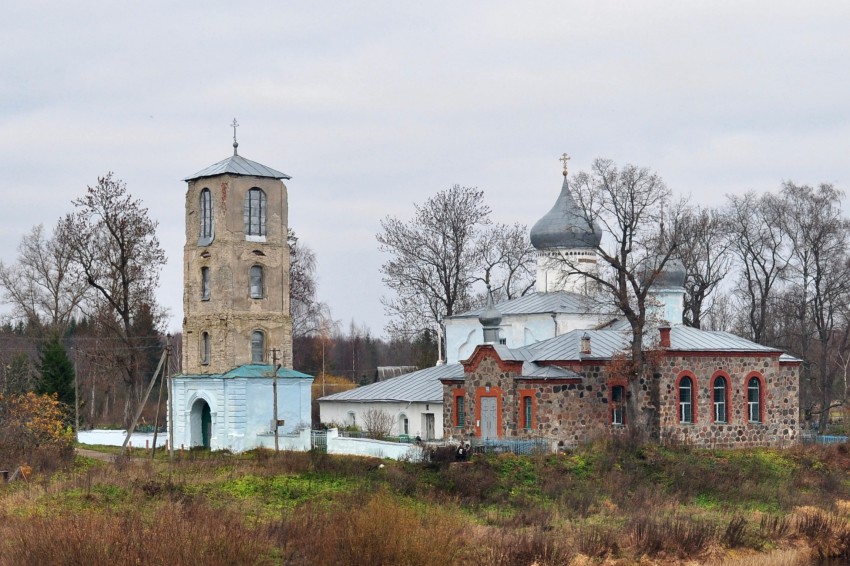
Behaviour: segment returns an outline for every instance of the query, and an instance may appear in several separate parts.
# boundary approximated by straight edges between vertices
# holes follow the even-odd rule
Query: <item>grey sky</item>
[[[850,166],[850,2],[830,2],[390,2],[81,2],[17,2],[4,7],[5,28],[0,58],[0,165],[5,181],[0,212],[0,260],[14,262],[19,238],[38,222],[51,227],[98,176],[112,170],[151,210],[170,261],[161,276],[160,302],[171,311],[170,329],[179,330],[182,317],[183,178],[231,154],[230,121],[236,116],[241,155],[289,174],[290,224],[319,257],[320,296],[346,325],[351,318],[383,334],[381,260],[374,237],[385,215],[410,216],[413,204],[455,183],[483,188],[496,221],[533,224],[553,203],[561,184],[559,154],[569,152],[572,170],[586,169],[598,155],[658,170],[672,190],[699,203],[718,204],[725,193],[776,189],[784,179],[803,183],[832,182],[847,190]]]

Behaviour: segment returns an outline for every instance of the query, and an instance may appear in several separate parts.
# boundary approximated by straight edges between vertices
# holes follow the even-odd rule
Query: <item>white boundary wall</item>
[[[371,439],[340,437],[337,429],[328,429],[327,434],[327,452],[331,454],[354,455],[396,459],[408,459],[412,461],[417,461],[421,459],[422,451],[418,445],[382,441]]]
[[[81,431],[78,432],[78,442],[81,444],[93,445],[122,446],[127,433],[127,430],[93,429],[95,430]],[[130,439],[130,445],[134,448],[141,448],[150,447],[153,442],[153,433],[141,433],[135,432]],[[157,446],[165,446],[168,436],[168,432],[161,432],[157,434]]]

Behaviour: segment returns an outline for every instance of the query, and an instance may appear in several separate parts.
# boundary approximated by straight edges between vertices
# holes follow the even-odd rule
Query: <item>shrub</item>
[[[52,471],[68,464],[73,460],[73,432],[64,426],[65,410],[55,395],[38,395],[32,392],[18,395],[0,396],[0,468],[14,469],[26,462],[37,471]]]

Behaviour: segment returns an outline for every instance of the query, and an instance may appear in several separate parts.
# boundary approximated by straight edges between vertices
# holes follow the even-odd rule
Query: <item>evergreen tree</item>
[[[75,399],[74,382],[75,377],[73,365],[66,352],[65,347],[59,335],[54,333],[40,348],[39,359],[39,370],[42,375],[36,392],[40,394],[57,394],[59,401],[70,407],[74,406]]]

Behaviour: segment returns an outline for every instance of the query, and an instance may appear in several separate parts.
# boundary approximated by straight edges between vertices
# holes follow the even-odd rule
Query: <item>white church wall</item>
[[[423,439],[427,439],[426,430],[427,415],[433,415],[434,425],[434,439],[441,439],[443,435],[443,411],[442,400],[431,403],[383,402],[374,402],[370,403],[337,401],[320,401],[320,418],[323,423],[344,426],[356,425],[364,430],[365,412],[371,408],[383,410],[393,418],[392,436],[405,434],[403,420],[406,416],[408,423],[408,435],[412,437],[418,436]]]
[[[550,313],[504,315],[500,327],[501,337],[505,339],[505,345],[510,348],[522,347],[555,336],[556,326],[558,335],[578,329],[591,328],[600,322],[600,314],[558,313],[554,321]],[[445,321],[447,350],[447,363],[457,363],[469,358],[477,345],[481,344],[483,340],[482,326],[476,317],[448,319]]]

